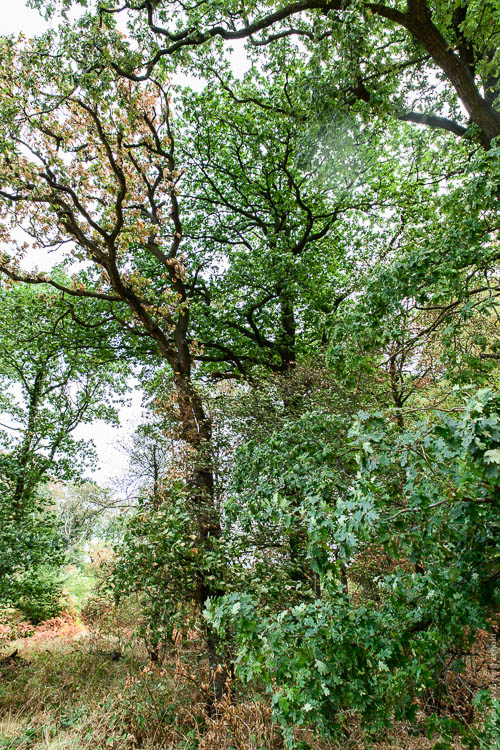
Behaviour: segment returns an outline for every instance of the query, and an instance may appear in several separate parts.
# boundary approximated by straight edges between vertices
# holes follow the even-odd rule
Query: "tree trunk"
[[[19,451],[17,465],[17,476],[15,482],[12,503],[14,514],[18,515],[21,511],[24,498],[28,489],[33,483],[28,481],[28,467],[32,443],[35,432],[35,425],[40,401],[41,397],[44,377],[44,372],[40,369],[36,374],[32,389],[29,395],[30,399],[28,413],[28,419],[26,429]]]
[[[183,438],[190,452],[189,460],[190,466],[186,479],[191,490],[190,498],[194,522],[196,526],[199,545],[205,552],[213,550],[213,544],[221,535],[220,519],[216,503],[211,447],[212,430],[210,420],[206,413],[200,396],[189,379],[189,373],[183,374],[176,373],[174,380],[177,392],[177,401],[180,411]],[[210,674],[211,696],[207,707],[210,713],[213,711],[213,703],[221,700],[228,692],[231,670],[225,663],[221,655],[221,643],[218,636],[209,625],[205,625]],[[209,598],[217,597],[223,595],[223,589],[218,581],[220,569],[212,571],[213,580],[209,580],[204,572],[199,571],[196,589],[196,600],[201,616]]]

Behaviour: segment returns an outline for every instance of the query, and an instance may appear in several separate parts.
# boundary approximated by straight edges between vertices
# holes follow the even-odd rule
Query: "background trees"
[[[39,484],[49,478],[70,478],[77,476],[85,462],[92,459],[91,446],[75,439],[73,433],[80,424],[98,419],[113,420],[117,415],[112,401],[114,385],[119,391],[119,383],[114,379],[120,372],[113,349],[92,311],[77,325],[74,318],[78,313],[73,304],[57,295],[47,284],[34,287],[16,284],[1,290],[0,304],[2,309],[0,371],[3,388],[1,406],[3,415],[2,440],[4,451],[2,462],[4,481],[8,484],[14,510],[20,510]]]
[[[120,392],[120,372],[112,346],[102,335],[102,327],[92,310],[82,311],[80,324],[74,323],[78,313],[74,305],[59,297],[46,284],[36,287],[17,285],[2,285],[0,292],[0,332],[1,432],[0,477],[3,526],[1,549],[1,593],[3,601],[19,597],[19,590],[40,570],[56,570],[62,559],[65,547],[60,531],[60,525],[46,489],[49,480],[76,478],[95,457],[91,445],[75,438],[73,434],[78,425],[98,419],[117,420],[112,397]]]

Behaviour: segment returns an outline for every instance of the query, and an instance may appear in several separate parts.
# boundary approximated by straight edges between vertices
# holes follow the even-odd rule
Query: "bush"
[[[233,523],[229,532],[263,530],[255,547],[277,567],[286,554],[276,555],[277,544],[300,528],[304,572],[312,572],[293,587],[291,579],[258,575],[263,564],[249,546],[240,589],[210,602],[205,616],[222,638],[233,638],[236,654],[236,673],[242,680],[262,683],[271,697],[274,720],[282,726],[288,748],[296,748],[295,729],[312,726],[326,738],[342,739],[356,714],[363,729],[373,733],[386,729],[394,719],[415,722],[419,709],[433,721],[433,731],[454,727],[468,733],[467,724],[474,720],[473,689],[465,681],[466,660],[481,630],[490,631],[489,617],[496,604],[493,582],[498,578],[497,538],[500,467],[500,397],[486,388],[470,394],[469,389],[456,392],[457,408],[426,413],[403,431],[390,415],[362,413],[350,431],[351,449],[357,449],[358,475],[344,483],[322,425],[312,414],[284,427],[266,442],[247,445],[241,452],[236,497],[227,503]],[[317,441],[310,428],[319,424]],[[271,542],[265,550],[265,529]],[[292,595],[302,596],[303,602],[293,601]],[[274,521],[277,533],[269,534]]]
[[[35,625],[48,619],[58,616],[62,610],[62,601],[61,597],[62,585],[59,580],[57,570],[45,566],[27,571],[19,581],[19,595],[16,606],[29,621]]]

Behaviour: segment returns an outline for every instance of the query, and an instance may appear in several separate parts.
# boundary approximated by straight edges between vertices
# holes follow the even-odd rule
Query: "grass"
[[[99,647],[109,645],[108,641],[99,643],[84,634],[64,634],[46,640],[30,638],[13,642],[26,662],[3,667],[0,676],[0,750],[97,750],[109,748],[116,750],[283,750],[284,745],[279,730],[273,723],[267,705],[251,699],[221,706],[218,716],[208,717],[204,709],[204,695],[199,683],[206,666],[198,661],[200,680],[195,673],[187,674],[197,662],[196,645],[185,645],[186,651],[172,648],[171,656],[160,667],[149,664],[145,651],[136,643],[131,645],[120,661],[113,661],[109,653]],[[379,750],[431,750],[435,743],[422,737],[413,737],[406,726],[398,725],[389,739],[370,746]],[[299,738],[313,750],[333,750],[337,747],[302,730]],[[359,750],[367,746],[362,734],[354,732],[340,750]],[[461,748],[457,742],[452,748]]]
[[[84,626],[79,615],[95,585],[92,572],[70,569],[65,576],[64,585],[71,612],[39,626],[31,636],[3,643],[2,651],[4,655],[18,649],[21,658],[0,665],[0,750],[244,750],[283,750],[284,744],[279,729],[272,721],[268,705],[251,695],[221,706],[215,716],[207,716],[204,682],[207,669],[200,642],[187,638],[184,643],[173,645],[162,665],[151,665],[145,648],[130,636],[138,615],[135,608],[121,612],[98,599],[88,611],[94,619]],[[398,723],[386,738],[370,744],[352,721],[352,734],[339,747],[318,738],[306,730],[296,730],[297,737],[311,750],[361,750],[368,747],[378,750],[432,750],[437,747],[462,750],[459,741],[439,745],[438,738],[429,739],[416,733],[414,727]],[[112,649],[121,648],[124,655],[117,661],[112,660]]]
[[[269,709],[253,700],[243,704],[222,706],[217,717],[208,717],[205,712],[205,696],[196,679],[186,679],[185,663],[196,661],[196,654],[172,652],[172,658],[160,667],[150,665],[144,652],[138,644],[132,645],[121,660],[114,662],[109,655],[95,650],[95,641],[90,642],[85,638],[73,641],[65,637],[48,641],[26,639],[24,645],[18,641],[12,643],[29,663],[9,666],[0,683],[0,750],[70,750],[98,750],[102,748],[122,750],[280,750],[283,746],[278,729],[271,723]],[[326,750],[325,743],[311,747]]]
[[[90,565],[84,566],[83,568],[72,565],[65,573],[61,579],[64,597],[68,600],[77,612],[80,613],[87,600],[95,588],[97,582],[97,578],[94,567]]]
[[[87,651],[85,641],[70,643],[65,639],[27,643],[20,653],[28,657],[30,663],[10,666],[0,685],[0,748],[52,748],[72,748],[82,750],[105,747],[117,750],[124,748],[189,747],[183,740],[176,717],[169,716],[168,736],[164,736],[155,741],[153,734],[159,735],[158,729],[166,701],[173,698],[179,699],[178,690],[166,673],[161,675],[144,672],[145,656],[131,651],[119,662],[112,661],[108,654]]]

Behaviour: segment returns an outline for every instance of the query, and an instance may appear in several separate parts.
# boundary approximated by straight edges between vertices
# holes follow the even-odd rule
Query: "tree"
[[[72,436],[79,425],[97,418],[110,420],[117,419],[111,400],[113,391],[119,390],[119,370],[114,354],[100,336],[100,327],[85,329],[74,322],[75,308],[45,284],[36,288],[15,284],[0,287],[0,381],[1,387],[0,471],[2,532],[0,548],[0,596],[3,601],[21,601],[23,610],[36,619],[56,613],[59,588],[54,576],[65,555],[59,520],[46,490],[47,481],[54,478],[78,478],[83,468],[91,463],[94,457],[92,446]],[[86,316],[88,324],[96,319],[90,310]]]
[[[112,498],[109,490],[103,488],[91,481],[86,481],[81,483],[69,482],[59,482],[51,483],[47,489],[56,509],[61,536],[64,543],[66,555],[79,562],[85,545],[89,543],[94,539],[107,539],[109,530],[113,530],[113,520],[122,500]]]
[[[51,275],[22,273],[15,258],[5,256],[1,268],[9,278],[29,284],[46,284],[70,297],[96,299],[109,304],[110,314],[131,336],[148,340],[156,356],[171,368],[182,438],[188,448],[189,460],[185,479],[192,522],[200,550],[209,550],[221,531],[213,501],[213,479],[210,455],[211,428],[200,396],[192,382],[192,356],[189,337],[190,312],[189,303],[194,285],[180,255],[182,227],[176,186],[181,176],[176,163],[168,94],[158,81],[142,86],[132,85],[112,73],[74,84],[69,61],[66,71],[47,65],[43,71],[36,67],[41,55],[39,48],[17,49],[11,40],[2,40],[2,52],[4,64],[2,109],[5,116],[1,132],[6,144],[1,157],[3,168],[0,186],[3,219],[13,228],[23,228],[36,237],[37,246],[56,247],[71,241],[73,257],[87,261],[86,270],[67,285]],[[194,595],[201,611],[208,597],[217,593],[217,576],[199,567]],[[221,696],[225,677],[216,652],[216,644],[207,633],[215,694]],[[15,237],[6,238],[15,246]]]
[[[356,121],[345,120],[343,133],[298,122],[285,111],[293,95],[283,95],[284,81],[294,74],[288,67],[264,77],[254,69],[239,83],[226,74],[220,87],[221,77],[216,71],[203,93],[183,92],[179,144],[190,179],[182,195],[185,241],[199,261],[197,271],[200,281],[197,297],[194,336],[203,350],[196,359],[209,365],[205,368],[215,379],[245,378],[263,371],[286,372],[317,348],[324,334],[326,318],[345,293],[347,255],[352,245],[361,246],[370,240],[369,217],[385,199],[386,181],[377,169],[376,134],[361,132]],[[274,102],[270,111],[259,106],[259,101]]]
[[[500,113],[498,109],[499,58],[495,43],[498,26],[497,6],[494,1],[474,0],[457,4],[444,0],[412,0],[394,5],[368,2],[355,3],[336,0],[307,0],[270,7],[268,3],[247,2],[243,13],[239,4],[231,2],[213,2],[201,6],[197,3],[167,3],[147,0],[140,3],[129,0],[123,3],[111,1],[95,3],[94,10],[101,19],[114,18],[120,12],[129,14],[131,32],[140,43],[142,55],[124,51],[122,58],[113,62],[115,69],[135,80],[143,80],[151,75],[161,61],[182,57],[184,51],[204,45],[215,38],[226,40],[248,39],[250,46],[259,49],[295,39],[321,61],[314,69],[326,73],[336,91],[349,102],[362,101],[376,106],[382,100],[403,120],[447,130],[459,136],[466,134],[467,124],[454,104],[459,101],[478,130],[483,144],[487,147],[500,132]],[[416,85],[431,109],[414,109],[413,92],[418,76],[420,80]],[[54,8],[42,0],[35,0],[34,6]],[[436,78],[443,82],[441,92],[435,84]],[[63,0],[62,7],[66,8],[75,3]]]
[[[74,322],[75,308],[47,285],[41,285],[36,289],[17,283],[10,288],[3,286],[0,290],[1,321],[0,326],[0,381],[2,385],[1,405],[3,421],[0,437],[4,450],[2,457],[2,472],[14,514],[20,510],[38,486],[50,478],[76,478],[92,456],[91,446],[73,437],[74,430],[81,424],[97,419],[116,420],[116,412],[112,402],[112,391],[120,388],[119,377],[120,369],[113,351],[102,336],[100,327],[85,328]],[[91,326],[90,315],[86,323]]]

